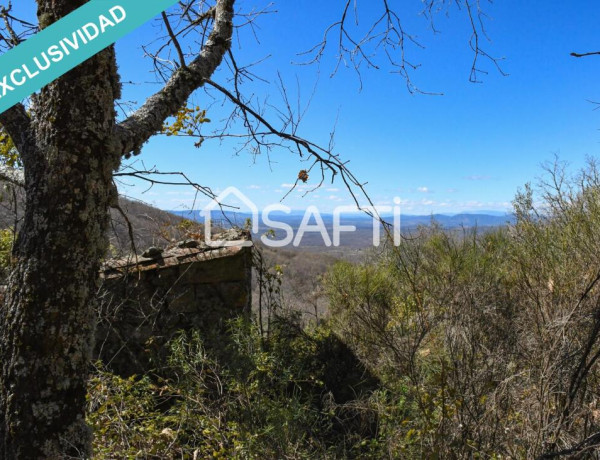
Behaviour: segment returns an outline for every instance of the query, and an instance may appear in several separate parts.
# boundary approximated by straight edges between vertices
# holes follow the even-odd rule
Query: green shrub
[[[273,307],[268,309],[267,325],[240,320],[232,322],[230,333],[215,351],[196,334],[180,336],[171,343],[170,359],[159,375],[124,380],[99,369],[90,384],[90,421],[96,433],[96,451],[99,458],[344,459],[348,458],[465,459],[537,458],[545,453],[569,450],[576,458],[598,458],[590,444],[600,433],[600,270],[600,176],[593,161],[586,170],[571,178],[559,164],[550,169],[538,188],[527,186],[514,200],[516,223],[502,229],[447,231],[434,225],[422,229],[398,248],[392,247],[362,264],[336,263],[324,277],[322,287],[330,302],[329,319],[316,326],[303,326],[296,315],[283,317],[279,302],[280,272],[264,277],[266,292],[274,293]]]
[[[100,366],[90,383],[89,400],[89,421],[96,434],[95,449],[97,458],[225,458],[229,459],[322,458],[367,458],[375,440],[377,414],[370,401],[371,391],[377,388],[378,380],[365,378],[365,368],[353,357],[352,353],[327,330],[319,329],[304,331],[294,318],[277,318],[267,339],[261,335],[257,325],[243,320],[233,321],[226,353],[221,353],[219,361],[207,350],[198,334],[178,336],[171,344],[171,353],[167,367],[159,372],[169,378],[152,376],[124,379],[109,373]]]
[[[11,227],[6,229],[0,230],[0,279],[6,279],[8,276],[12,267],[12,252],[14,237],[14,231]]]
[[[390,247],[377,260],[356,265],[341,263],[332,268],[325,278],[325,288],[331,303],[331,324],[334,332],[355,351],[358,357],[384,382],[385,398],[378,407],[380,436],[392,458],[535,458],[546,452],[587,449],[584,440],[600,432],[600,399],[594,389],[600,384],[600,174],[593,160],[587,169],[570,178],[560,163],[548,168],[537,189],[528,185],[514,200],[516,223],[504,229],[447,231],[434,225],[421,229],[398,248]]]

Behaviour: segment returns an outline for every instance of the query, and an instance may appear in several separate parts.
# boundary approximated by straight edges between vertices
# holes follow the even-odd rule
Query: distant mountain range
[[[120,197],[119,204],[126,218],[119,211],[111,210],[112,223],[109,235],[111,246],[115,252],[128,252],[131,248],[129,221],[138,253],[152,245],[163,247],[171,242],[183,237],[185,233],[177,224],[184,218],[201,222],[205,221],[200,211],[166,211],[158,209],[144,203]],[[473,213],[465,212],[453,215],[441,214],[425,215],[401,215],[401,228],[403,232],[436,222],[445,229],[470,228],[490,228],[503,226],[514,221],[514,217],[508,214],[487,211],[483,213]],[[363,213],[341,214],[341,224],[347,226],[354,225],[357,231],[351,232],[344,231],[341,235],[341,245],[345,248],[364,248],[372,244],[373,224],[371,217]],[[8,201],[0,204],[0,228],[6,228],[19,222],[23,215],[24,195],[18,192],[16,206]],[[247,219],[252,218],[252,213],[212,211],[213,225],[227,228],[233,225],[244,226]],[[322,235],[314,230],[315,218],[313,215],[307,224],[314,226],[312,230],[303,235],[299,249],[322,251],[324,247]],[[274,212],[269,215],[273,221],[291,226],[295,235],[305,215],[304,211],[295,210],[290,213]],[[329,237],[333,235],[333,214],[320,214]],[[261,217],[255,239],[276,225],[266,226]],[[284,231],[276,229],[274,239],[281,239]],[[387,221],[392,223],[392,216],[383,216]]]
[[[503,213],[492,214],[484,213],[461,213],[456,215],[436,214],[429,216],[406,215],[401,217],[401,226],[413,227],[420,225],[425,225],[436,222],[444,227],[450,228],[465,227],[494,227],[506,225],[514,222],[514,215]]]
[[[274,230],[274,234],[271,239],[280,241],[284,240],[288,231],[281,229],[285,225],[291,226],[294,235],[293,246],[300,250],[319,251],[331,251],[334,246],[330,246],[334,236],[333,227],[334,218],[333,214],[310,215],[304,232],[298,231],[305,216],[305,211],[293,211],[289,213],[277,212],[270,213],[269,217],[273,222],[267,225],[263,222],[263,217],[259,216],[258,231],[253,234],[256,241],[269,230]],[[426,216],[420,215],[401,215],[401,232],[407,234],[421,226],[425,226],[436,223],[449,231],[462,228],[475,228],[488,229],[504,226],[514,221],[514,217],[508,214],[495,214],[463,213],[454,215],[436,214]],[[340,224],[346,226],[354,226],[355,230],[342,229],[340,233],[340,249],[345,248],[344,250],[365,248],[373,245],[374,231],[374,224],[372,218],[364,213],[349,213],[340,215]],[[248,219],[252,219],[252,214],[247,212],[213,211],[211,215],[212,225],[217,227],[244,226]],[[170,211],[175,215],[200,222],[204,222],[202,211]],[[327,235],[323,236],[316,225],[319,215],[323,222]],[[393,223],[393,215],[382,216],[388,223]],[[295,239],[300,233],[302,238]],[[384,233],[379,231],[380,238]]]
[[[514,222],[514,215],[492,211],[483,213],[467,212],[455,214],[409,215],[401,215],[401,227],[406,229],[436,223],[448,229],[463,227],[494,227],[503,226]],[[252,214],[247,212],[213,211],[210,216],[213,223],[225,226],[235,225],[243,226],[247,220],[252,218]],[[296,229],[301,223],[305,215],[305,211],[293,211],[289,213],[275,212],[268,214],[271,220],[287,224]],[[372,227],[372,218],[364,213],[349,213],[340,215],[340,222],[344,225],[354,225],[358,228]],[[201,211],[180,211],[168,211],[187,219],[203,222],[204,218]],[[333,223],[334,216],[330,213],[320,214],[326,227],[330,227]],[[259,221],[259,229],[267,229],[270,227],[262,223],[262,217]],[[383,215],[384,219],[391,223],[393,218],[391,215]],[[311,216],[308,224],[316,224],[315,216]]]

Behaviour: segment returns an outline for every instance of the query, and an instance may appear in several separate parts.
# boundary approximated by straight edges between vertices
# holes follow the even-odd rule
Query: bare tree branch
[[[0,166],[0,181],[5,181],[17,186],[24,187],[24,173],[22,169],[18,169],[5,166]]]
[[[117,199],[117,203],[114,203],[111,207],[117,211],[118,211],[121,216],[127,225],[129,241],[131,246],[131,250],[135,257],[135,263],[138,263],[137,256],[137,249],[135,244],[134,231],[132,224],[127,215],[119,204]]]
[[[366,183],[362,183],[347,167],[347,163],[340,159],[339,155],[333,153],[332,138],[328,147],[322,147],[317,144],[297,135],[294,126],[291,133],[275,127],[262,115],[241,99],[239,95],[235,94],[213,81],[207,79],[206,83],[220,92],[236,105],[241,112],[244,120],[244,124],[249,131],[250,137],[259,147],[276,145],[281,147],[281,144],[270,143],[259,138],[257,127],[263,127],[266,134],[260,134],[274,137],[291,144],[300,157],[307,155],[313,159],[311,166],[306,170],[302,170],[292,189],[293,190],[301,179],[304,183],[309,174],[316,165],[321,169],[321,177],[320,182],[315,188],[319,187],[325,180],[325,172],[330,172],[332,183],[337,176],[341,179],[358,209],[362,209],[373,217],[372,212],[368,211],[360,202],[359,194],[366,200],[370,208],[375,207],[365,189]]]
[[[600,51],[596,51],[596,52],[579,53],[573,52],[570,53],[571,56],[579,58],[588,56],[593,55],[600,55]]]
[[[169,35],[173,43],[177,50],[179,56],[180,62],[180,67],[187,67],[186,64],[184,55],[180,44],[175,34],[174,33],[169,21],[167,14],[164,12],[162,12],[162,17]]]
[[[336,48],[336,60],[332,74],[336,74],[340,67],[345,66],[355,70],[362,86],[361,73],[364,68],[378,69],[382,66],[380,56],[387,60],[387,64],[391,66],[391,72],[399,75],[403,78],[410,93],[439,94],[423,91],[413,81],[413,72],[419,68],[421,64],[412,62],[414,51],[425,48],[422,39],[408,30],[398,12],[400,7],[389,0],[381,0],[369,2],[354,0],[345,0],[339,19],[331,24],[325,29],[322,40],[314,46],[300,54],[309,57],[303,64],[309,64],[322,61],[328,48]],[[474,54],[470,72],[469,81],[476,83],[480,82],[479,75],[488,73],[479,67],[479,61],[484,58],[492,63],[501,75],[506,75],[498,63],[503,59],[494,57],[484,50],[483,39],[489,40],[485,29],[484,20],[486,16],[480,5],[481,0],[422,0],[423,7],[422,16],[428,19],[433,33],[438,33],[434,24],[434,16],[445,9],[447,14],[452,6],[460,10],[464,9],[469,21],[471,36],[468,43]],[[369,4],[369,9],[363,8],[368,19],[362,24],[358,21],[361,4]]]
[[[570,448],[563,450],[555,452],[550,452],[539,456],[537,460],[542,460],[566,456],[572,456],[576,454],[580,454],[586,451],[590,451],[595,450],[600,446],[600,432],[597,432],[588,437],[576,445]]]
[[[0,49],[8,50],[13,48],[22,42],[29,36],[37,32],[38,26],[20,18],[15,17],[12,13],[12,1],[9,1],[7,6],[0,5],[0,17],[2,21],[0,24]]]
[[[218,0],[215,9],[215,17],[212,31],[198,56],[187,67],[183,67],[175,71],[164,88],[149,98],[135,113],[115,127],[116,146],[124,157],[139,153],[142,145],[152,136],[161,130],[164,122],[168,117],[173,115],[182,107],[193,92],[202,86],[205,80],[211,76],[220,64],[230,46],[233,29],[233,7],[236,0]]]
[[[28,159],[28,155],[33,146],[31,124],[30,118],[23,105],[19,103],[4,112],[0,114],[0,123],[11,138],[15,146],[22,157],[25,163]]]

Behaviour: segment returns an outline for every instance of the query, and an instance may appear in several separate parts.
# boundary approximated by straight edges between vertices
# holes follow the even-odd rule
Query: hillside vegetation
[[[132,251],[132,239],[136,249],[140,252],[152,245],[165,246],[185,233],[183,228],[178,228],[178,224],[185,220],[181,217],[166,211],[161,210],[139,201],[119,196],[119,208],[111,208],[110,212],[111,218],[111,223],[108,235],[112,255],[118,255]],[[24,209],[25,197],[22,189],[0,181],[0,229],[19,229],[24,215]]]
[[[329,304],[329,316],[317,322],[304,322],[278,302],[282,270],[267,269],[264,286],[270,290],[268,317],[248,322],[239,319],[230,325],[231,333],[218,350],[211,350],[197,334],[183,335],[171,344],[171,360],[153,374],[123,380],[99,366],[89,392],[89,420],[95,430],[97,458],[157,458],[298,459],[302,458],[445,459],[597,458],[600,441],[600,401],[599,396],[600,314],[600,178],[594,164],[572,179],[556,166],[538,190],[526,187],[514,200],[516,224],[483,234],[472,228],[458,235],[434,226],[422,228],[419,235],[362,263],[338,262],[327,271],[320,284]]]

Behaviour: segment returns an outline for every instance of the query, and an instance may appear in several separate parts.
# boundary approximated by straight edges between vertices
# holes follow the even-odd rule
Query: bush
[[[600,458],[596,448],[600,443],[600,249],[600,175],[592,161],[587,169],[570,178],[560,164],[551,167],[537,189],[528,185],[514,200],[516,223],[503,229],[447,231],[434,225],[422,229],[399,247],[388,247],[379,255],[361,264],[337,263],[324,275],[322,288],[330,302],[329,320],[304,328],[296,315],[282,317],[277,301],[281,284],[279,271],[264,279],[267,292],[274,293],[265,332],[263,322],[234,321],[219,350],[208,349],[198,335],[181,335],[171,343],[170,361],[159,375],[122,379],[99,368],[90,385],[90,421],[96,432],[96,451],[99,458],[230,458],[234,459],[385,458],[503,459],[510,458]]]
[[[11,227],[6,229],[0,230],[0,280],[6,280],[10,273],[13,264],[12,261],[12,252],[14,237],[14,231]]]
[[[332,328],[381,379],[388,390],[388,402],[382,406],[379,428],[394,458],[535,458],[547,452],[567,451],[597,458],[589,447],[600,434],[600,410],[598,397],[600,342],[600,177],[593,161],[587,169],[571,179],[560,164],[550,168],[537,190],[528,185],[514,200],[516,223],[508,228],[484,232],[475,229],[451,233],[435,226],[420,229],[419,234],[398,248],[389,248],[376,262],[359,265],[339,263],[326,276],[326,291],[330,299]]]
[[[261,337],[258,325],[241,320],[232,323],[227,358],[217,361],[207,350],[198,334],[178,336],[171,344],[171,353],[167,368],[160,371],[169,378],[146,377],[123,379],[107,372],[100,366],[90,383],[89,400],[89,421],[95,432],[95,450],[97,458],[225,458],[230,459],[311,458],[365,458],[371,448],[367,440],[375,439],[376,413],[369,400],[370,392],[379,383],[374,379],[364,378],[365,369],[329,331],[318,329],[305,332],[293,318],[280,318],[273,323],[268,339]]]

